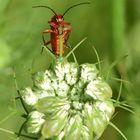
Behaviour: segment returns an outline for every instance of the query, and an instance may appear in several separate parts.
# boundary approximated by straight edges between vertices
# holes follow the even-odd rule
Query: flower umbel
[[[62,140],[97,140],[101,136],[109,122],[115,110],[112,101],[110,100],[112,96],[112,91],[109,85],[99,76],[99,72],[94,64],[86,64],[78,65],[77,63],[69,62],[65,60],[61,59],[57,59],[55,63],[52,68],[43,72],[39,72],[34,75],[33,80],[34,85],[32,89],[28,88],[23,89],[21,93],[23,101],[30,107],[30,112],[28,116],[26,126],[25,128],[28,133],[36,133],[47,139]]]

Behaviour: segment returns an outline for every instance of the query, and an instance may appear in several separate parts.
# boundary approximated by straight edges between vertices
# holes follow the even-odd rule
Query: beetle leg
[[[63,32],[64,42],[65,42],[64,47],[67,48],[71,49],[71,47],[69,43],[67,41],[69,38],[70,33],[72,29],[71,28],[70,26],[65,27],[67,26],[65,26],[64,30],[63,28]]]
[[[71,24],[67,22],[64,22],[63,25],[66,26],[70,26]]]
[[[72,48],[68,42],[65,43],[65,48],[71,49]]]
[[[51,30],[46,30],[42,32],[42,38],[44,47],[45,46],[51,51],[47,46],[49,43],[50,45],[50,41],[46,42],[45,39],[44,34],[50,33],[54,32]],[[41,52],[42,54],[43,51],[43,46]]]
[[[42,34],[51,33],[54,31],[50,29],[48,30],[46,30],[42,32]]]
[[[44,45],[46,48],[52,52],[50,48],[48,48],[48,46],[46,46],[51,43],[51,41],[45,42],[45,40],[44,40]],[[41,51],[42,54],[44,48],[43,46]],[[42,36],[43,37],[43,36]],[[43,39],[44,39],[44,38]]]
[[[43,44],[45,44],[45,39],[43,33],[42,36]]]
[[[46,30],[42,32],[42,37],[44,45],[45,45],[46,42],[45,41],[44,34],[50,33],[54,32],[51,30]]]
[[[66,43],[68,39],[71,31],[72,29],[69,27],[65,27],[64,30],[63,34],[64,34],[65,41]]]
[[[60,26],[54,22],[48,22],[50,26],[56,29]]]

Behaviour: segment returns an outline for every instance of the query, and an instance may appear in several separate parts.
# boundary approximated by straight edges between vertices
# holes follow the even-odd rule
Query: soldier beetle
[[[89,2],[84,2],[82,3],[81,3],[73,5],[66,10],[63,14],[58,14],[51,8],[47,6],[39,5],[41,6],[33,6],[33,8],[37,8],[41,7],[46,8],[50,10],[54,13],[54,15],[51,20],[51,21],[48,22],[51,28],[51,29],[46,30],[42,32],[42,36],[43,42],[45,47],[49,49],[51,52],[57,56],[62,56],[64,53],[65,49],[67,45],[67,41],[69,37],[70,33],[72,29],[71,28],[71,24],[67,22],[64,21],[64,17],[69,10],[77,6],[85,4],[89,4]],[[44,35],[48,33],[50,33],[50,41],[47,41],[46,43]],[[51,49],[48,48],[48,45],[51,44]]]

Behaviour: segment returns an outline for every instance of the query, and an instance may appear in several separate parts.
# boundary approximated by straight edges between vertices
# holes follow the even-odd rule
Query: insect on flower
[[[42,32],[42,36],[43,42],[45,47],[49,49],[51,52],[57,56],[62,56],[64,53],[65,49],[67,46],[67,41],[69,37],[70,33],[72,29],[71,28],[71,24],[69,22],[65,22],[64,19],[64,17],[68,11],[74,7],[85,4],[89,4],[89,2],[84,2],[82,3],[81,3],[73,5],[66,10],[63,14],[57,14],[53,9],[48,6],[41,6],[43,5],[37,6],[33,6],[33,8],[36,8],[41,7],[46,8],[50,10],[54,13],[54,15],[51,20],[51,21],[48,22],[51,28],[51,29],[46,30]],[[50,40],[46,42],[45,39],[44,35],[48,33],[50,33]],[[51,49],[48,48],[48,45],[51,44]]]

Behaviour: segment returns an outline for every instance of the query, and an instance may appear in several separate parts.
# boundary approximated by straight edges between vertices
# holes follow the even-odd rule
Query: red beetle
[[[51,20],[51,21],[48,22],[51,28],[51,29],[43,31],[42,34],[43,42],[45,47],[49,49],[51,52],[57,56],[62,56],[64,53],[65,47],[66,49],[67,43],[66,45],[69,36],[72,29],[71,28],[71,24],[67,22],[64,21],[64,16],[71,8],[84,4],[89,4],[89,2],[85,2],[77,4],[76,4],[68,8],[62,15],[60,14],[56,14],[56,12],[51,8],[47,6],[33,6],[33,8],[43,7],[51,10],[54,14],[54,15]],[[50,41],[46,42],[44,36],[44,34],[48,34],[46,33],[50,33]],[[52,50],[48,48],[48,45],[51,44],[51,46]],[[62,46],[61,44],[62,41]]]

